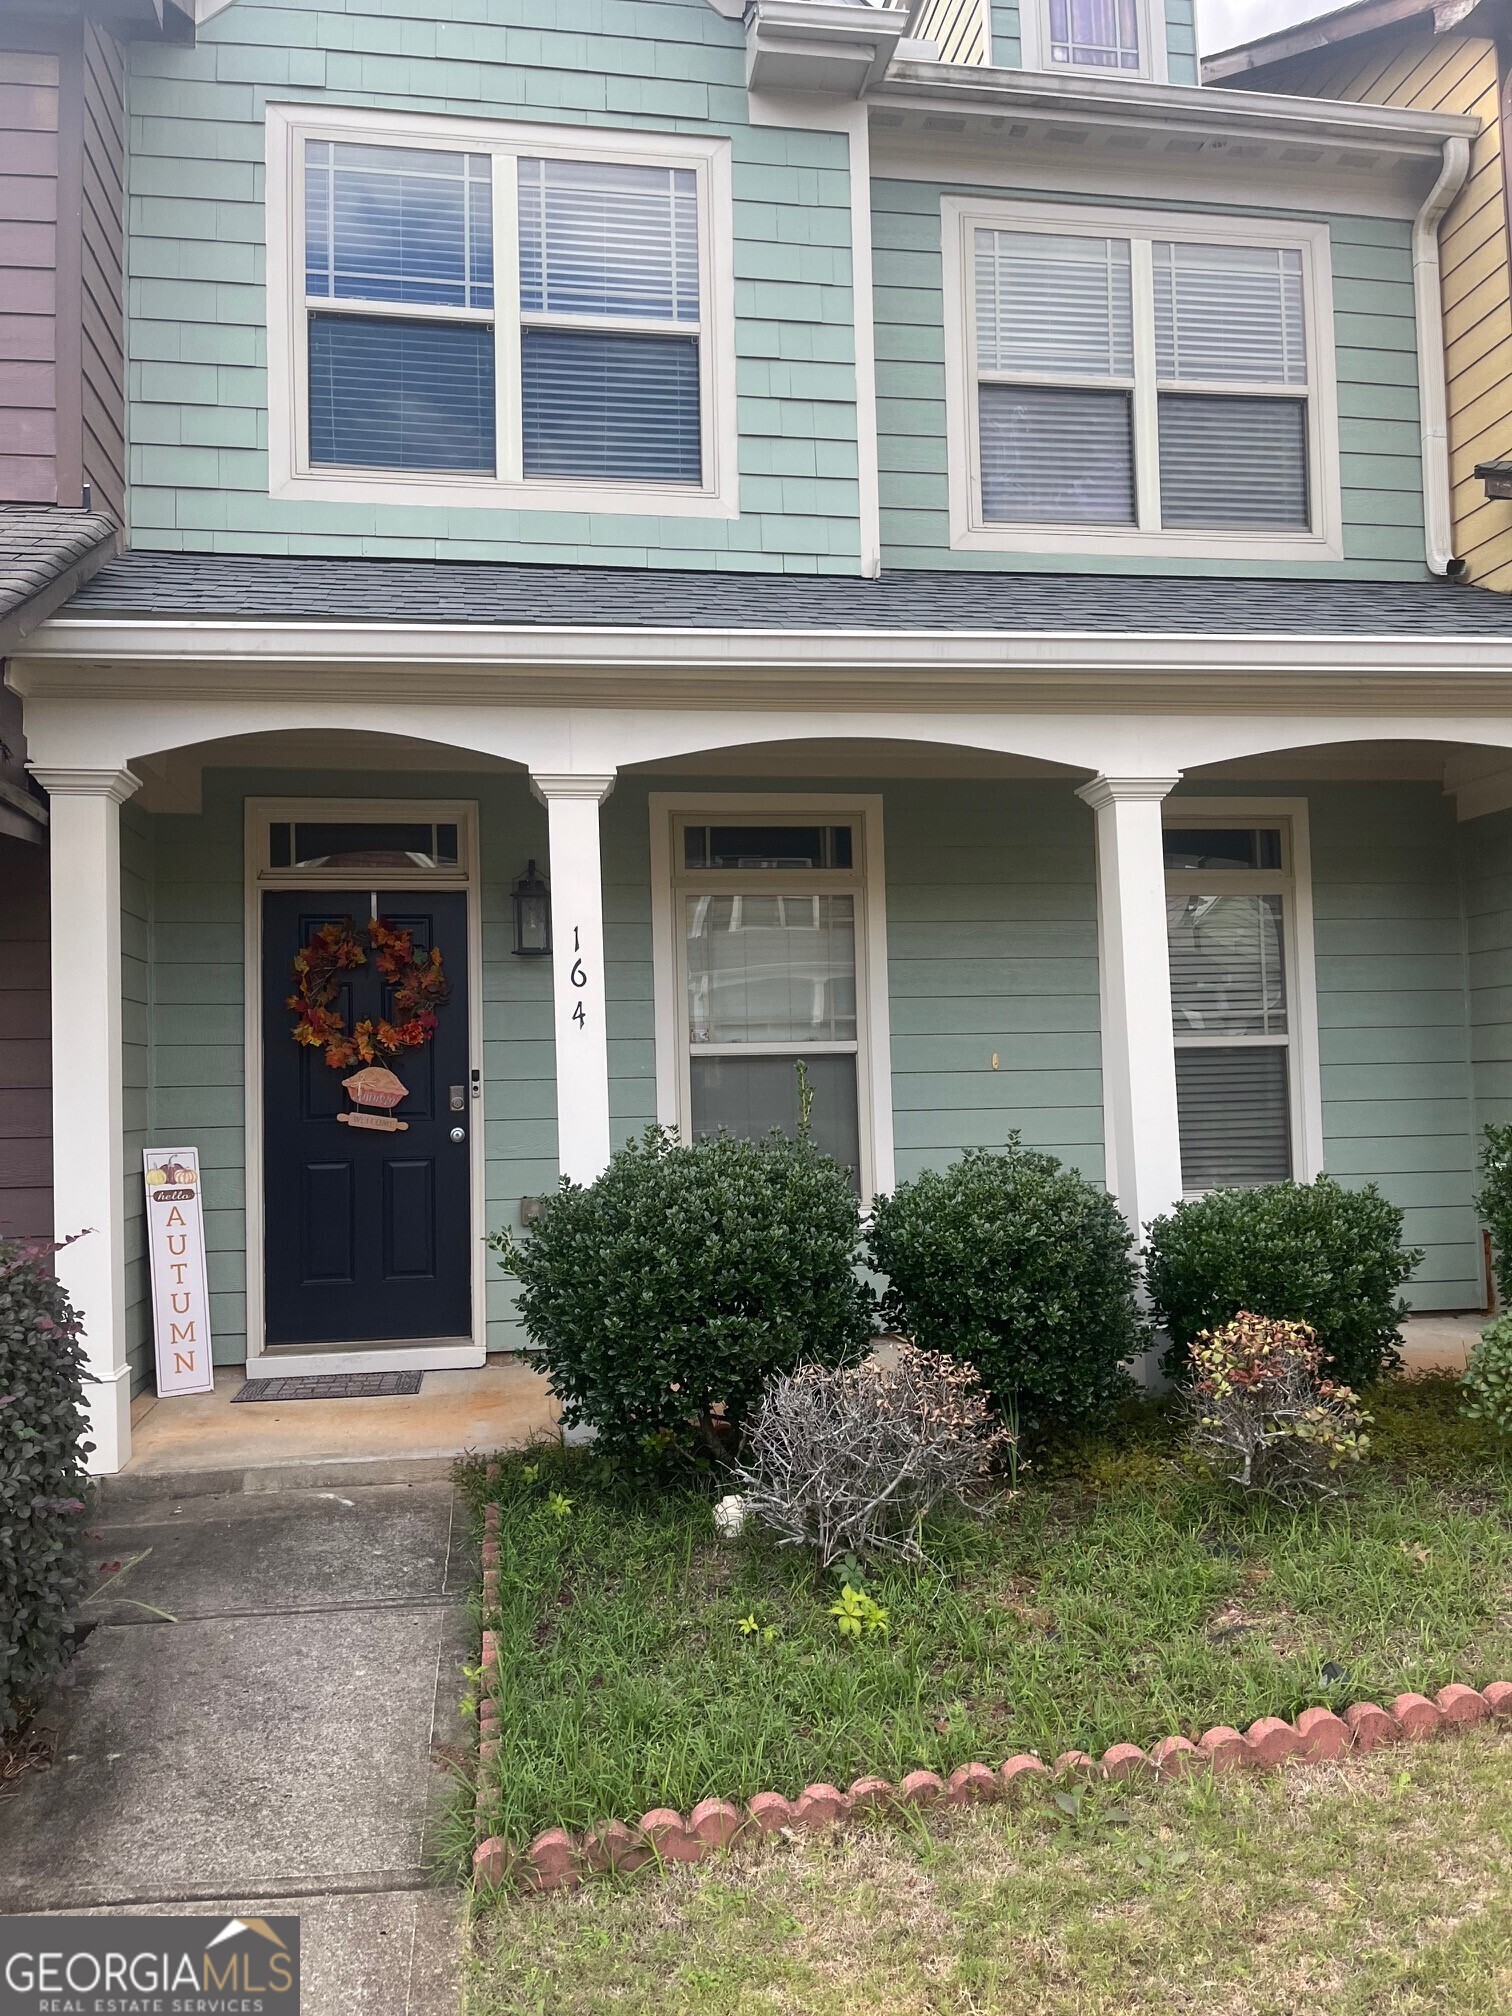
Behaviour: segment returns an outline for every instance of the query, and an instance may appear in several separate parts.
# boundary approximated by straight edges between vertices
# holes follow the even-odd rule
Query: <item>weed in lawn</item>
[[[738,1798],[878,1772],[892,1778],[1037,1748],[1044,1756],[1249,1720],[1512,1670],[1512,1547],[1505,1458],[1450,1461],[1450,1483],[1376,1459],[1360,1467],[1345,1498],[1320,1510],[1243,1504],[1158,1455],[1157,1435],[1140,1445],[1155,1468],[1105,1490],[1062,1468],[985,1518],[955,1517],[929,1530],[927,1568],[895,1565],[848,1585],[887,1614],[888,1631],[838,1632],[836,1579],[751,1532],[735,1545],[715,1541],[708,1500],[687,1491],[634,1488],[592,1453],[540,1449],[504,1463],[494,1485],[472,1470],[466,1488],[500,1504],[498,1783],[503,1831],[519,1840],[552,1823],[576,1827],[666,1804],[686,1810],[705,1796]],[[571,1517],[553,1516],[552,1498],[570,1500]]]

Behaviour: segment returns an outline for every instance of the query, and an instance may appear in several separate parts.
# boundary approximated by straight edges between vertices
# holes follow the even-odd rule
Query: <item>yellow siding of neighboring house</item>
[[[915,38],[937,44],[939,61],[951,64],[986,64],[988,60],[988,0],[930,0],[914,24],[912,32]]]
[[[1512,456],[1512,309],[1509,305],[1509,252],[1497,54],[1493,43],[1482,36],[1417,33],[1375,40],[1367,52],[1346,46],[1277,72],[1269,88],[1316,96],[1478,115],[1483,128],[1472,146],[1470,176],[1440,230],[1455,552],[1466,560],[1469,580],[1504,591],[1512,590],[1512,501],[1489,502],[1472,472],[1477,461]]]

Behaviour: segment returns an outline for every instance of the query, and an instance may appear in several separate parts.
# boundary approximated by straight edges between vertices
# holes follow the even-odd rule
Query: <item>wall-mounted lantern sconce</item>
[[[548,886],[538,873],[535,860],[530,859],[525,875],[513,882],[511,894],[512,898],[514,939],[513,950],[516,956],[532,957],[549,955],[552,951],[550,894]]]

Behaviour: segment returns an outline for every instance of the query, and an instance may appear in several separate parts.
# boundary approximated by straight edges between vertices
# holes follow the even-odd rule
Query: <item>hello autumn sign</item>
[[[149,1148],[144,1153],[149,1255],[153,1290],[157,1385],[160,1397],[206,1392],[214,1387],[198,1150],[191,1148]]]

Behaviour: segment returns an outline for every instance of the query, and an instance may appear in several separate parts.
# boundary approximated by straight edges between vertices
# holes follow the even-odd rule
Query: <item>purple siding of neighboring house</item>
[[[0,17],[0,505],[59,506],[66,518],[86,500],[120,526],[125,518],[124,206],[125,74],[121,46],[81,11],[27,14],[24,0],[4,0]],[[0,807],[0,1237],[46,1238],[52,1231],[49,879],[45,831],[11,808]],[[13,791],[27,791],[19,703],[0,693],[0,781]]]
[[[87,484],[96,509],[124,518],[124,322],[123,287],[124,72],[120,45],[89,21],[21,21],[0,25],[0,502],[78,505]]]
[[[45,848],[21,839],[0,836],[0,1238],[47,1238],[52,1230],[51,1084],[48,857]]]

